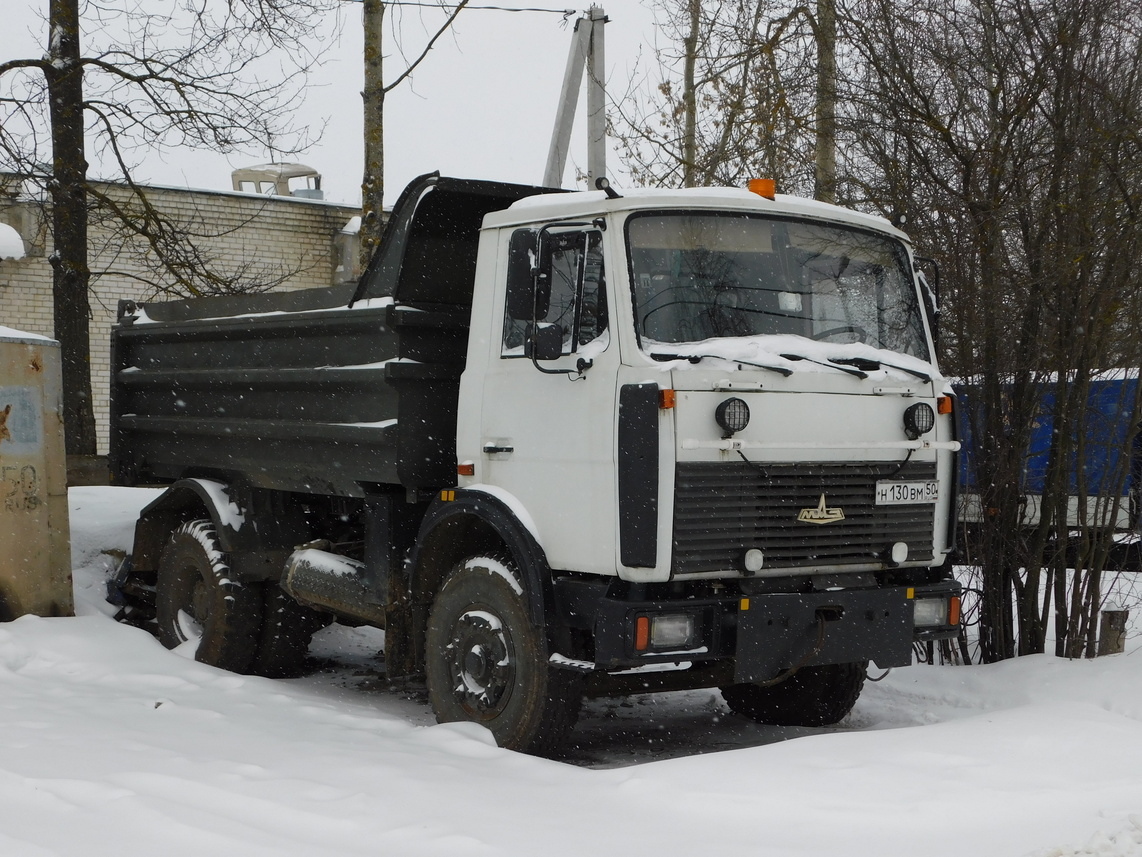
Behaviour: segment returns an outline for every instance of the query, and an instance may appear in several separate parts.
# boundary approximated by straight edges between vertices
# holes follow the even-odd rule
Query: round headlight
[[[907,437],[913,440],[932,430],[935,424],[935,415],[933,410],[927,403],[918,403],[908,407],[904,413],[904,426]]]
[[[717,424],[721,427],[727,438],[743,429],[749,424],[750,412],[746,402],[738,398],[730,398],[720,403],[715,410],[715,417]]]

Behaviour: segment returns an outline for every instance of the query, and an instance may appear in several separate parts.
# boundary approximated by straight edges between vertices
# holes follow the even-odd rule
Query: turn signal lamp
[[[748,189],[749,191],[770,200],[774,200],[776,193],[775,180],[767,178],[755,178],[748,181]]]
[[[650,621],[648,616],[640,616],[636,618],[635,629],[635,647],[636,651],[644,651],[648,648],[650,635]]]
[[[950,396],[941,396],[937,398],[937,413],[944,415],[953,414],[953,405],[954,399]]]

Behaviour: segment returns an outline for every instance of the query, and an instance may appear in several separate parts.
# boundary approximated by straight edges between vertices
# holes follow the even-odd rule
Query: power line
[[[500,11],[507,12],[532,12],[558,14],[565,18],[575,15],[577,10],[569,9],[559,10],[546,8],[530,7],[482,6],[465,5],[464,10]],[[429,2],[422,0],[384,0],[384,6],[403,6],[442,9],[453,9],[458,8],[457,4],[444,4]],[[343,0],[343,2],[362,2],[362,0]]]

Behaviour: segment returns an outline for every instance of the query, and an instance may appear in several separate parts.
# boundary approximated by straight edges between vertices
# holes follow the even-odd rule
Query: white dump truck
[[[170,647],[196,639],[198,660],[236,671],[280,676],[299,669],[312,633],[331,619],[383,627],[388,674],[423,677],[440,721],[469,720],[486,725],[503,747],[554,753],[575,722],[582,697],[719,686],[730,709],[765,723],[821,725],[836,722],[853,707],[871,660],[882,668],[910,664],[915,643],[956,634],[960,593],[945,560],[952,547],[956,443],[951,392],[934,361],[933,306],[904,235],[883,219],[804,199],[734,189],[560,192],[525,186],[432,176],[414,180],[396,205],[379,250],[356,288],[123,305],[113,338],[112,467],[120,484],[170,484],[138,520],[132,557],[113,583],[114,595]]]

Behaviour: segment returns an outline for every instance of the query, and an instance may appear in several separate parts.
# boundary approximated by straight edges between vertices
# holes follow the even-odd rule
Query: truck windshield
[[[675,352],[677,344],[724,338],[791,335],[832,343],[860,343],[929,360],[918,295],[903,244],[887,236],[837,225],[728,212],[656,212],[632,216],[626,226],[636,328],[643,350]]]

